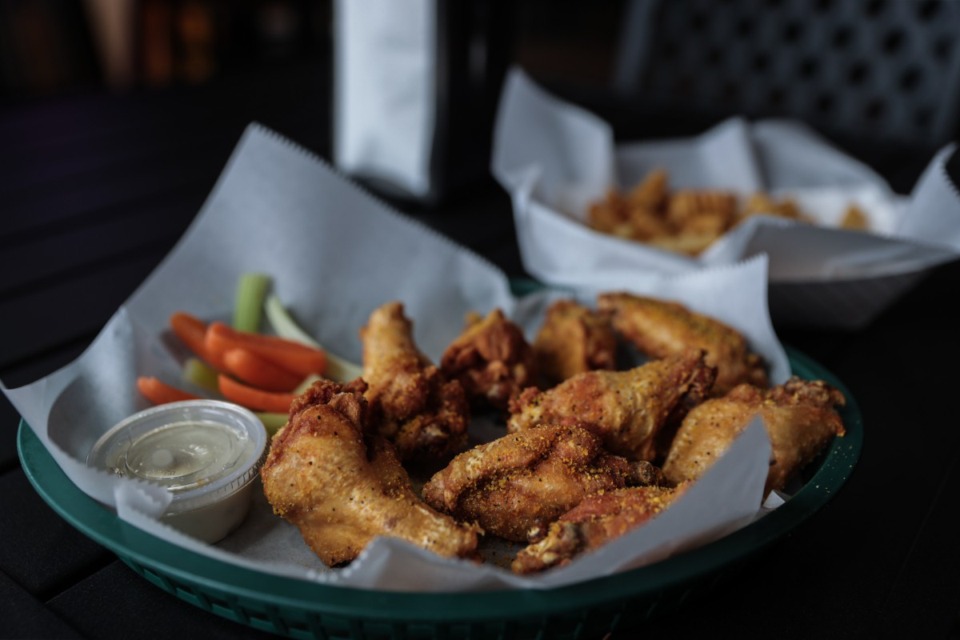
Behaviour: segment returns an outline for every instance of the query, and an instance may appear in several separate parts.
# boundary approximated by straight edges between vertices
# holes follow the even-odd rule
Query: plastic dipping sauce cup
[[[106,432],[93,446],[87,460],[88,464],[117,475],[158,484],[171,492],[174,497],[160,520],[187,534],[209,543],[221,540],[241,523],[249,511],[252,489],[266,450],[267,436],[264,426],[253,413],[235,404],[214,400],[190,400],[156,406],[128,417]]]

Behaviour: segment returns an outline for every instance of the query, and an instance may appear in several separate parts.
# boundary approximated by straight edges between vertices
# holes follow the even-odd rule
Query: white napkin
[[[765,120],[752,123],[735,117],[697,136],[679,139],[614,144],[610,126],[589,112],[546,93],[517,67],[508,75],[497,116],[491,172],[511,194],[519,245],[525,269],[539,280],[557,285],[605,282],[610,273],[681,273],[735,263],[760,253],[769,256],[770,310],[775,322],[853,328],[865,325],[931,269],[960,256],[960,196],[949,185],[942,167],[953,147],[945,149],[933,159],[926,175],[909,198],[895,195],[883,179],[864,164],[841,153],[800,123],[786,120]],[[671,188],[727,188],[746,196],[761,189],[776,197],[789,195],[819,223],[814,226],[760,215],[728,232],[699,257],[689,257],[595,231],[586,226],[588,204],[603,197],[610,187],[630,188],[656,167],[668,171]],[[870,219],[870,233],[841,230],[835,226],[849,203],[857,203]]]
[[[383,184],[416,197],[425,197],[431,191],[430,174],[431,151],[437,116],[434,102],[436,63],[436,0],[369,0],[360,3],[338,0],[333,5],[334,50],[333,157],[336,166],[347,173],[377,180]]]
[[[273,573],[344,585],[421,591],[487,588],[491,586],[547,587],[645,563],[687,545],[721,534],[757,515],[769,452],[764,429],[745,438],[708,484],[680,500],[677,513],[617,544],[616,562],[585,560],[556,575],[521,579],[498,567],[443,560],[393,540],[378,541],[346,571],[329,571],[304,543],[296,529],[274,515],[259,490],[246,523],[216,546],[201,544],[157,521],[171,498],[163,488],[99,472],[83,464],[92,445],[113,424],[148,405],[134,388],[137,375],[155,375],[173,382],[179,379],[184,352],[168,332],[168,317],[180,309],[206,319],[229,319],[237,278],[248,271],[271,274],[274,290],[308,332],[333,351],[359,362],[361,349],[358,331],[375,308],[390,300],[403,301],[419,347],[436,362],[447,344],[459,334],[465,313],[501,308],[532,337],[550,300],[566,295],[590,302],[597,290],[617,288],[683,301],[740,329],[771,366],[771,379],[779,384],[790,375],[789,362],[774,332],[765,305],[766,259],[762,256],[720,269],[667,277],[656,273],[612,275],[599,289],[549,290],[515,299],[504,274],[488,262],[425,227],[397,213],[338,174],[323,161],[261,126],[249,126],[204,206],[179,243],[109,321],[92,345],[75,362],[47,377],[17,389],[2,389],[73,483],[93,498],[116,509],[120,518],[175,544],[228,561]]]

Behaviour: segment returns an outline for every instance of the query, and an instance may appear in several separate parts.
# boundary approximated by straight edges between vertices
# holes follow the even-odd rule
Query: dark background
[[[298,64],[304,61],[326,64],[331,42],[331,5],[330,1],[278,0],[137,0],[130,2],[64,2],[56,0],[3,0],[0,4],[0,97],[3,105],[32,104],[72,94],[103,91],[150,91],[178,85],[199,85],[258,67]],[[510,23],[501,26],[512,34],[514,60],[546,80],[559,80],[572,86],[603,87],[612,79],[614,57],[625,8],[624,0],[588,4],[568,1],[523,0],[510,4]],[[130,7],[105,16],[97,7],[110,5]],[[123,22],[125,28],[108,28],[104,23]]]
[[[329,158],[331,3],[288,0],[141,0],[125,3],[42,0],[0,0],[0,336],[0,379],[10,387],[33,381],[76,359],[123,301],[164,257],[199,210],[245,127],[254,119]],[[807,524],[780,542],[742,577],[677,615],[643,628],[644,637],[838,638],[957,637],[960,558],[955,512],[960,446],[951,400],[956,393],[956,362],[960,355],[953,304],[960,280],[958,264],[945,265],[869,326],[855,332],[777,327],[781,340],[818,360],[844,381],[861,404],[866,434],[863,458],[844,490]],[[55,514],[31,487],[16,452],[17,413],[4,398],[0,403],[0,637],[264,637],[248,627],[223,620],[156,588]],[[655,109],[613,89],[630,3],[523,0],[496,5],[507,9],[496,33],[509,59],[558,94],[594,110],[611,122],[618,140],[697,133],[716,122],[720,114]],[[504,193],[481,179],[435,208],[405,201],[394,204],[493,261],[511,276],[524,276],[511,226],[510,201]],[[840,147],[879,170],[899,193],[908,193],[938,145],[953,138],[880,143],[878,139],[830,136]],[[814,18],[841,0],[758,0],[747,3],[748,13],[787,5]],[[865,0],[855,5],[867,15],[881,15],[892,6],[908,5],[936,16],[937,2]],[[128,6],[127,18],[107,38],[97,7]],[[824,49],[841,46],[854,22],[833,31]],[[854,63],[844,77],[855,88],[861,69]],[[729,25],[748,40],[749,19]],[[702,9],[712,3],[682,0],[681,6]],[[760,72],[764,59],[757,57],[745,77]],[[694,29],[708,30],[713,23],[694,20]],[[894,31],[885,31],[889,46],[897,45]]]

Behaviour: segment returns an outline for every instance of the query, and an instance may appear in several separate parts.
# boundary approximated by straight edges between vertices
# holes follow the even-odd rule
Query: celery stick
[[[362,376],[362,368],[358,365],[338,356],[324,347],[303,330],[295,321],[275,294],[269,294],[264,305],[267,318],[276,333],[285,338],[303,343],[324,350],[327,356],[327,369],[326,376],[336,381],[343,382],[348,382]]]
[[[182,376],[185,381],[202,388],[213,391],[218,391],[217,375],[217,371],[202,361],[197,358],[188,358],[185,362],[183,367]]]
[[[323,378],[320,376],[314,375],[310,375],[305,378],[293,391],[294,394],[299,395],[305,392],[315,382]]]
[[[268,435],[268,438],[273,436],[278,430],[286,424],[288,418],[287,414],[271,412],[255,412],[255,414],[261,421],[263,423]]]
[[[235,297],[233,321],[233,327],[241,331],[254,332],[259,331],[262,318],[262,311],[264,302],[270,283],[270,277],[260,273],[246,273],[241,275],[238,281]]]
[[[327,367],[327,374],[330,379],[340,382],[349,382],[362,376],[362,368],[358,365],[345,359],[339,357],[330,351],[326,351],[328,360]]]
[[[297,324],[279,299],[275,294],[269,294],[266,299],[264,306],[267,318],[275,332],[282,337],[302,343],[317,348],[323,347]]]

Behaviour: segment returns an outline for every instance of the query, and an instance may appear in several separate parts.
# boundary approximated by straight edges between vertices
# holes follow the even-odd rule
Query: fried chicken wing
[[[394,444],[402,461],[436,461],[453,454],[466,444],[470,410],[466,394],[460,382],[448,379],[419,349],[414,341],[412,322],[405,316],[402,302],[389,302],[374,310],[360,332],[363,348],[363,378],[369,386],[365,394],[374,416],[374,429]]]
[[[582,428],[571,425],[544,424],[479,445],[457,456],[425,484],[422,493],[425,501],[439,511],[450,514],[460,521],[477,523],[486,533],[521,542],[542,534],[550,523],[590,494],[622,487],[659,481],[659,470],[648,463],[631,463],[604,450],[600,437]]]
[[[526,389],[511,404],[507,427],[509,432],[518,432],[544,422],[580,425],[599,435],[609,450],[630,459],[655,461],[665,448],[659,436],[672,432],[672,428],[691,406],[699,402],[709,393],[716,375],[715,369],[707,365],[704,351],[693,349],[670,357],[651,361],[627,371],[592,371],[579,374],[548,390]]]
[[[707,363],[717,368],[717,378],[712,392],[716,395],[721,395],[740,383],[747,383],[766,388],[769,383],[764,362],[760,356],[751,352],[744,336],[733,328],[715,319],[693,311],[676,302],[655,299],[623,292],[601,293],[597,299],[599,309],[610,314],[614,329],[650,357],[659,358],[674,354],[691,347],[707,351]]]
[[[836,436],[844,436],[845,428],[837,409],[846,403],[841,392],[823,381],[809,381],[794,377],[782,384],[764,391],[748,384],[739,385],[723,397],[710,399],[689,411],[678,430],[663,466],[664,475],[672,482],[696,480],[721,456],[754,416],[760,414],[771,441],[773,455],[764,492],[780,490]]]
[[[572,300],[563,299],[553,302],[547,309],[544,321],[534,339],[532,346],[538,370],[543,379],[544,386],[552,386],[576,374],[599,369],[612,370],[616,368],[617,339],[608,317]]]
[[[648,485],[618,489],[589,496],[550,525],[544,536],[519,551],[511,565],[511,569],[517,574],[528,574],[566,565],[580,555],[594,550],[648,522],[671,504],[685,489],[687,485],[675,486]]]
[[[484,318],[473,317],[463,332],[445,349],[440,361],[440,367],[446,376],[460,381],[472,405],[476,407],[491,407],[505,411],[509,399],[523,388],[535,383],[535,365],[532,347],[527,341],[521,328],[506,317],[500,309],[494,309]]]
[[[381,437],[365,434],[369,413],[363,394],[365,383],[359,379],[347,385],[322,379],[293,402],[288,423],[271,440],[269,452],[261,470],[263,490],[275,513],[298,527],[306,543],[327,565],[336,566],[351,562],[368,543],[378,536],[397,537],[446,557],[472,557],[476,551],[478,528],[458,524],[449,516],[436,512],[418,497],[391,444]]]

